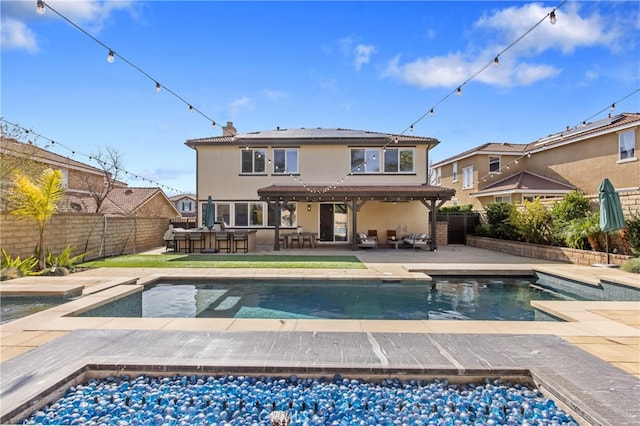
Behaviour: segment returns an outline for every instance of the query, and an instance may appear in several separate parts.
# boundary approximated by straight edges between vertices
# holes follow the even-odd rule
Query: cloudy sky
[[[169,194],[195,191],[195,152],[183,145],[187,139],[221,135],[221,128],[211,124],[232,121],[240,133],[280,128],[346,128],[393,133],[407,133],[438,138],[441,142],[430,154],[435,162],[486,142],[525,143],[611,113],[607,107],[616,101],[616,112],[640,112],[640,3],[633,1],[502,2],[490,1],[225,2],[221,1],[48,1],[44,15],[36,13],[36,1],[1,1],[1,113],[3,120],[33,131],[21,138],[91,165],[88,155],[110,146],[121,152],[130,186],[160,186]],[[109,48],[117,53],[113,64],[106,61]],[[551,25],[548,15],[554,8],[557,22]],[[155,81],[163,87],[157,94]],[[498,55],[499,66],[492,65]]]

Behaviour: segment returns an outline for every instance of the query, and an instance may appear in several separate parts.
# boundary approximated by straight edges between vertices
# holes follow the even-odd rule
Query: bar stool
[[[301,235],[298,233],[293,233],[289,235],[289,245],[292,249],[295,242],[296,243],[299,249],[301,247],[300,244],[301,240],[300,242]]]
[[[234,252],[238,252],[238,245],[241,244],[245,254],[246,253],[248,252],[248,234],[245,232],[237,232],[233,234]]]
[[[313,235],[310,233],[303,233],[302,237],[302,241],[301,248],[304,248],[305,244],[305,241],[309,243],[309,248],[313,248],[315,247]]]
[[[174,236],[175,248],[176,253],[180,253],[180,249],[181,243],[184,243],[185,254],[188,250],[188,243],[189,245],[188,237],[186,233],[187,232],[176,232]]]
[[[200,232],[190,232],[189,235],[189,252],[193,252],[195,248],[195,244],[198,243],[199,245],[198,249],[202,250],[204,245],[204,234]]]
[[[215,247],[216,251],[220,251],[221,247],[222,249],[221,244],[224,243],[227,252],[228,254],[231,250],[230,236],[228,232],[216,232],[215,237]]]

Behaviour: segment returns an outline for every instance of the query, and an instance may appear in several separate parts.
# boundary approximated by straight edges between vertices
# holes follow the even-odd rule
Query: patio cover
[[[436,216],[438,208],[456,194],[454,189],[424,185],[349,185],[332,187],[322,186],[296,185],[272,185],[257,190],[260,200],[275,204],[276,218],[280,213],[280,209],[283,204],[294,201],[307,202],[318,202],[339,201],[344,202],[352,213],[352,247],[357,250],[357,213],[362,205],[369,201],[408,202],[422,202],[430,212],[431,236],[431,250],[435,250]],[[279,250],[279,221],[276,221],[275,227],[274,250]]]

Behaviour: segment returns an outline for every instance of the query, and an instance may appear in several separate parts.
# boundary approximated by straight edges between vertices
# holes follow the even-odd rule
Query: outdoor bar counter
[[[256,250],[256,230],[247,230],[229,229],[224,231],[205,228],[196,228],[185,230],[175,230],[174,236],[175,252],[193,253],[195,252],[210,253],[219,252],[223,253],[232,252],[244,253],[251,252]],[[218,236],[228,236],[228,238],[218,238]]]

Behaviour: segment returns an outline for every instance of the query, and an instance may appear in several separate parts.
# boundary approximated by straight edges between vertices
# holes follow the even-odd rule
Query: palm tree
[[[62,171],[46,168],[36,180],[19,172],[14,173],[12,193],[10,195],[10,202],[13,209],[10,213],[24,219],[30,219],[36,222],[39,231],[38,256],[39,267],[42,271],[45,267],[44,230],[46,225],[50,219],[58,210],[58,204],[65,190],[62,185]]]

